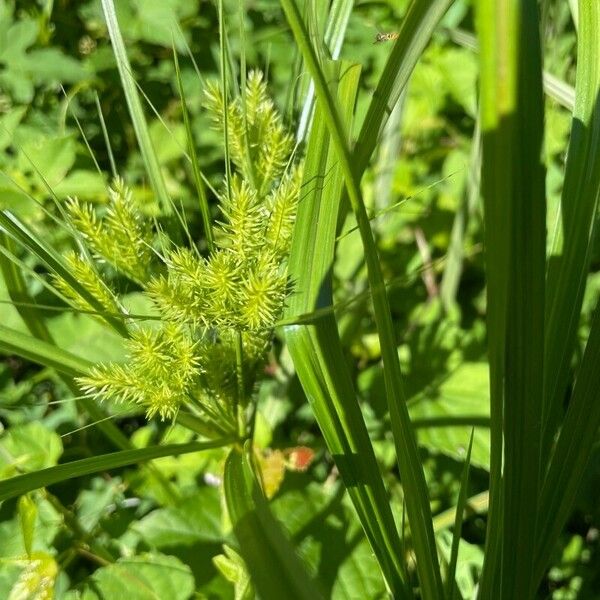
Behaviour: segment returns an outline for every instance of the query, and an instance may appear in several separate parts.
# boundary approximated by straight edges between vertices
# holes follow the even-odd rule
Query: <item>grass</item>
[[[361,98],[362,66],[338,58],[343,37],[350,34],[351,3],[339,1],[326,23],[310,1],[306,11],[294,0],[281,0],[281,8],[309,85],[298,134],[287,135],[256,74],[246,72],[246,54],[240,53],[240,82],[236,78],[226,4],[218,2],[220,79],[207,94],[224,145],[224,186],[219,199],[223,222],[212,219],[200,154],[195,145],[188,95],[175,49],[175,75],[204,246],[180,242],[199,238],[171,197],[140,99],[112,0],[102,0],[102,8],[145,173],[160,210],[158,219],[137,214],[125,200],[105,216],[90,208],[91,222],[111,227],[115,246],[124,231],[133,245],[152,247],[153,262],[135,282],[151,302],[154,325],[142,325],[128,313],[116,291],[108,300],[97,254],[119,271],[118,255],[99,251],[99,238],[76,209],[60,210],[57,219],[92,268],[77,277],[74,266],[48,241],[9,209],[0,212],[0,263],[6,287],[28,333],[0,325],[0,350],[57,371],[87,414],[117,450],[16,475],[0,480],[0,499],[10,499],[36,489],[162,457],[225,448],[223,495],[240,562],[226,552],[221,561],[224,577],[250,597],[249,580],[262,598],[316,598],[329,596],[307,547],[294,547],[292,512],[276,515],[277,500],[268,502],[273,475],[261,451],[256,388],[267,360],[273,329],[280,328],[294,369],[389,594],[395,598],[451,599],[463,597],[459,581],[475,436],[472,429],[459,478],[459,490],[452,513],[455,528],[448,561],[441,552],[440,519],[432,510],[431,486],[419,446],[418,425],[410,416],[410,379],[401,367],[393,290],[386,278],[385,231],[368,216],[368,169],[386,124],[419,62],[428,60],[427,47],[451,3],[447,0],[411,1],[370,97]],[[464,197],[455,218],[441,293],[448,315],[455,309],[468,229],[478,195],[482,199],[490,417],[477,420],[490,429],[489,499],[483,560],[472,595],[481,598],[536,598],[575,501],[597,438],[600,341],[600,308],[594,308],[583,353],[577,336],[592,259],[600,185],[600,5],[584,0],[578,5],[577,68],[570,137],[556,228],[546,230],[552,197],[546,187],[544,140],[551,133],[545,121],[544,87],[550,76],[544,72],[538,3],[533,0],[482,0],[477,7],[479,99]],[[347,314],[337,307],[336,270],[343,261],[341,227],[358,229],[359,270],[366,267],[367,314],[373,318],[383,383],[380,408],[393,457],[386,467],[348,360],[344,339]],[[24,275],[22,255],[33,257],[47,275],[46,286],[63,300],[96,316],[129,351],[128,362],[96,365],[68,351],[51,335]],[[194,441],[152,444],[135,448],[96,399],[120,398],[180,425]],[[174,485],[151,463],[145,467],[168,497]],[[445,422],[449,429],[465,422],[453,415]],[[562,99],[568,86],[550,79]],[[146,224],[161,242],[142,236]],[[302,181],[293,164],[302,155]],[[77,380],[89,394],[80,397]],[[306,137],[305,147],[292,142]]]

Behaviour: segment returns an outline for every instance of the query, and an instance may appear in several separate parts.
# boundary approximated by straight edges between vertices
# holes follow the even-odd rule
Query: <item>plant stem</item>
[[[242,333],[239,329],[236,333],[236,364],[237,394],[236,404],[234,408],[237,417],[238,433],[240,439],[243,440],[247,437],[247,430],[245,416],[246,401],[245,392],[245,384],[243,354],[243,342]]]
[[[78,538],[82,545],[79,549],[84,549],[88,547],[92,550],[94,555],[100,559],[106,561],[106,564],[114,562],[115,560],[111,553],[96,541],[92,531],[86,531],[75,514],[61,503],[57,497],[46,491],[45,496],[54,509],[63,516],[65,523]]]

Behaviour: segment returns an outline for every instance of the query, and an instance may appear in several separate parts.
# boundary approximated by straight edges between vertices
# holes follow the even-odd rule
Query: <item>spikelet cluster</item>
[[[212,328],[220,332],[232,330],[252,333],[262,341],[253,347],[265,347],[261,336],[273,326],[281,313],[287,292],[286,262],[297,206],[302,170],[291,162],[293,139],[284,129],[281,118],[267,92],[261,73],[253,70],[248,77],[245,96],[234,99],[228,106],[228,130],[232,158],[238,169],[219,197],[221,216],[215,232],[216,250],[206,259],[189,250],[176,249],[165,256],[167,273],[152,280],[147,287],[161,314],[194,327]],[[209,84],[205,93],[205,103],[217,128],[224,128],[223,94],[217,84]]]
[[[285,263],[290,241],[297,201],[299,182],[298,169],[285,176],[278,188],[261,201],[255,191],[244,180],[233,178],[230,197],[223,196],[220,201],[224,218],[216,233],[217,247],[207,260],[191,250],[180,248],[167,252],[164,258],[166,273],[152,279],[146,287],[160,313],[179,322],[185,322],[194,328],[211,328],[222,330],[252,331],[258,335],[264,330],[270,329],[279,318],[287,292]]]
[[[197,351],[198,341],[194,340],[187,329],[172,323],[165,323],[157,330],[141,328],[134,331],[128,343],[129,361],[123,365],[113,363],[94,367],[87,376],[79,378],[79,383],[86,394],[103,399],[132,402],[144,407],[149,418],[157,414],[162,419],[171,419],[175,417],[181,405],[189,400],[198,382],[200,361]]]
[[[94,265],[81,254],[73,251],[68,251],[64,256],[66,266],[70,272],[95,299],[98,300],[107,313],[118,314],[120,310],[117,299],[114,293],[100,276],[97,271]],[[96,309],[84,298],[71,287],[62,277],[54,275],[53,280],[56,287],[74,307],[78,308],[84,311],[94,312]]]
[[[66,205],[71,222],[100,261],[105,261],[134,281],[140,284],[146,283],[150,277],[153,258],[151,228],[134,206],[131,197],[131,192],[118,177],[109,189],[109,203],[105,214],[101,218],[93,205],[73,199]]]
[[[299,194],[301,170],[292,163],[293,141],[268,95],[260,72],[249,74],[244,100],[238,97],[225,106],[218,86],[208,86],[205,100],[216,126],[223,127],[223,110],[229,111],[229,137],[236,171],[219,196],[220,216],[214,230],[215,246],[209,256],[202,256],[196,248],[177,247],[163,248],[160,253],[161,264],[153,266],[152,229],[136,211],[124,186],[113,186],[109,207],[101,219],[91,207],[73,201],[69,206],[72,222],[81,233],[95,255],[140,284],[153,303],[161,320],[158,327],[138,326],[132,331],[128,346],[129,354],[127,363],[98,365],[80,382],[86,393],[94,397],[132,402],[144,407],[148,416],[172,419],[182,405],[192,405],[200,409],[212,405],[218,410],[207,410],[207,418],[217,415],[229,415],[235,424],[232,406],[244,405],[253,390],[268,350],[274,325],[280,317],[288,291],[286,264]],[[240,338],[243,358],[243,390],[237,377]]]
[[[254,181],[254,186],[260,195],[264,195],[273,183],[283,172],[293,148],[293,137],[285,130],[281,117],[269,95],[261,72],[255,70],[248,74],[244,95],[228,104],[228,134],[231,156],[243,177],[248,181]],[[215,127],[219,130],[223,130],[225,121],[223,117],[225,108],[222,91],[217,83],[212,83],[207,86],[205,94],[205,103],[212,116]]]

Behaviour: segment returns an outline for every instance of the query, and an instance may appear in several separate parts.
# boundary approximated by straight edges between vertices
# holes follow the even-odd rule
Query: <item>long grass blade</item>
[[[542,405],[543,373],[545,247],[545,206],[544,169],[541,163],[543,116],[541,53],[536,0],[485,0],[478,4],[478,26],[481,50],[481,121],[483,140],[482,190],[484,199],[486,248],[488,345],[489,350],[492,424],[491,433],[490,509],[485,560],[479,594],[481,598],[527,598],[531,596],[540,477],[540,416]]]
[[[438,23],[452,2],[452,0],[412,0],[403,19],[396,41],[384,68],[363,122],[355,149],[353,162],[356,176],[359,180],[367,165],[387,120],[405,88],[411,74]]]
[[[544,89],[547,95],[568,110],[573,110],[575,103],[575,91],[572,86],[548,72],[544,72]]]
[[[576,30],[578,30],[579,26],[579,13],[578,0],[568,0],[568,2],[573,21]]]
[[[307,67],[314,81],[317,99],[323,113],[340,166],[350,202],[356,218],[364,248],[370,288],[373,296],[374,311],[383,359],[386,391],[399,468],[405,492],[408,520],[411,528],[422,596],[426,599],[441,598],[443,593],[427,488],[414,434],[407,411],[389,304],[377,251],[355,169],[355,163],[346,142],[347,136],[337,106],[327,86],[326,77],[318,61],[305,25],[294,0],[282,0],[281,3],[297,44],[303,55]]]
[[[213,251],[214,246],[210,215],[206,190],[199,166],[194,139],[181,76],[176,48],[173,46],[173,55],[182,111],[186,133],[189,153],[191,159],[192,171],[202,217],[205,236],[209,252]]]
[[[569,378],[569,373],[587,275],[593,250],[594,233],[600,194],[600,7],[597,2],[581,2],[580,10],[581,16],[578,37],[576,88],[576,98],[561,201],[562,233],[555,241],[547,276],[547,291],[548,301],[546,317],[547,337],[545,356],[546,363],[544,422],[544,449],[546,454],[551,445],[561,418],[563,402]]]
[[[225,179],[227,191],[227,198],[231,200],[231,178],[232,180],[229,140],[229,124],[228,99],[229,95],[228,76],[229,71],[228,66],[229,63],[226,50],[227,44],[225,21],[225,16],[223,0],[218,0],[218,7],[219,31],[219,46],[221,91],[223,99],[223,137],[225,168]]]
[[[0,351],[9,354],[14,354],[36,363],[55,369],[59,372],[74,377],[88,371],[91,365],[88,361],[60,348],[52,343],[47,342],[0,324]]]
[[[128,330],[123,320],[107,314],[104,307],[79,281],[64,264],[59,254],[48,244],[32,231],[13,214],[8,211],[0,211],[0,231],[32,253],[53,273],[69,284],[73,290],[89,303],[92,308],[96,310],[113,329],[123,337],[128,337]]]
[[[118,23],[115,6],[113,0],[102,0],[102,6],[124,93],[136,136],[151,186],[165,215],[170,215],[172,211],[172,205],[165,184],[158,159],[151,140],[147,124],[126,51],[122,35]]]
[[[390,589],[395,597],[409,597],[409,591],[404,580],[401,545],[379,469],[344,358],[335,318],[332,312],[326,312],[307,325],[294,324],[285,328],[286,340],[298,375],[322,432]],[[317,106],[309,138],[301,196],[294,233],[288,270],[294,288],[284,318],[294,320],[297,316],[332,304],[331,281],[336,231],[343,181],[320,108]],[[360,71],[357,67],[336,63],[336,74],[329,81],[336,81],[342,75],[337,94],[345,125],[350,126]]]
[[[354,3],[354,0],[333,0],[328,15],[328,19],[323,40],[326,47],[330,54],[331,59],[336,60],[339,58],[347,27]],[[313,114],[315,97],[314,90],[314,85],[311,80],[309,84],[300,115],[297,131],[297,140],[304,140],[307,134],[311,117]]]
[[[224,472],[224,494],[234,533],[240,546],[240,550],[259,593],[264,599],[319,600],[322,596],[316,585],[310,578],[294,549],[271,512],[254,473],[252,462],[252,451],[249,444],[244,451],[233,449],[226,460]]]
[[[468,497],[467,498],[471,455],[474,436],[474,429],[472,429],[469,443],[462,472],[459,496],[457,501],[451,552],[448,568],[446,586],[446,596],[447,600],[454,600],[456,570],[458,559],[458,555],[465,509],[467,505]]]
[[[600,424],[600,404],[598,400],[598,389],[600,389],[600,371],[598,367],[600,360],[600,305],[597,305],[593,319],[589,337],[577,376],[573,393],[542,490],[540,505],[542,508],[539,529],[534,576],[534,581],[538,583],[547,567],[557,540],[569,516],[592,451]],[[580,30],[585,27],[583,17],[580,23]],[[582,10],[582,17],[586,11]]]
[[[111,173],[113,178],[117,178],[118,174],[110,140],[99,97],[97,93],[95,93],[95,102],[99,121],[107,152],[111,169]]]
[[[14,261],[10,260],[6,254],[0,252],[0,268],[10,299],[32,335],[41,339],[48,339],[50,335],[46,326],[29,293],[21,272]],[[16,249],[13,240],[6,234],[0,231],[0,246],[4,247],[9,253],[14,254]]]
[[[226,439],[204,442],[192,442],[184,444],[174,444],[127,450],[96,456],[67,463],[10,478],[0,482],[0,502],[26,493],[34,490],[74,478],[136,464],[161,457],[181,455],[183,454],[221,447],[231,443],[231,439]]]

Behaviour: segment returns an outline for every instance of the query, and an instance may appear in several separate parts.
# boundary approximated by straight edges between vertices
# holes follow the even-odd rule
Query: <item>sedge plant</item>
[[[205,441],[134,450],[115,433],[119,430],[109,422],[107,430],[124,450],[96,461],[78,461],[65,470],[58,467],[36,477],[18,477],[21,486],[48,484],[76,472],[91,472],[152,457],[230,445],[233,451],[226,465],[225,487],[236,487],[228,496],[229,510],[234,527],[239,519],[247,527],[247,511],[254,511],[261,473],[252,444],[256,414],[256,388],[263,374],[276,323],[280,319],[289,290],[287,263],[303,168],[295,156],[295,143],[270,97],[261,71],[248,72],[242,95],[228,99],[218,83],[207,83],[202,100],[216,131],[228,140],[232,168],[228,168],[218,198],[220,211],[216,225],[211,225],[210,247],[204,255],[195,244],[175,245],[156,222],[142,213],[125,181],[116,177],[107,191],[107,202],[99,207],[72,197],[64,206],[62,226],[72,235],[74,248],[60,257],[42,241],[50,276],[47,287],[78,311],[91,314],[124,337],[126,361],[91,364],[56,349],[38,314],[27,311],[23,295],[16,304],[32,333],[42,332],[32,349],[40,363],[58,351],[59,370],[66,376],[80,373],[70,385],[84,393],[79,399],[87,406],[139,406],[148,417],[182,425],[201,435]],[[6,260],[2,264],[9,286],[24,282],[11,251],[16,241],[32,249],[33,233],[9,212],[1,216]],[[139,288],[147,301],[150,315],[130,315],[109,276],[123,277]],[[261,519],[256,532],[269,531],[283,540],[277,553],[294,557],[276,521]],[[20,355],[26,356],[27,336],[7,329],[2,331],[5,352],[13,342],[21,345]],[[312,589],[300,561],[285,566],[302,574],[297,593],[306,594]],[[191,237],[177,207],[170,208],[181,220],[185,235]],[[100,425],[108,419],[99,412],[92,413]],[[250,502],[250,508],[238,507],[239,502]],[[269,538],[262,541],[267,546],[274,542]]]
[[[231,155],[236,169],[220,194],[220,220],[214,232],[215,246],[208,256],[202,256],[196,247],[178,247],[169,242],[156,241],[150,221],[145,219],[132,201],[130,189],[118,178],[112,185],[103,215],[93,205],[73,199],[66,205],[67,221],[81,246],[64,257],[68,269],[108,313],[121,315],[127,323],[127,314],[117,295],[101,276],[102,269],[111,268],[139,285],[152,304],[158,318],[145,323],[128,322],[127,362],[97,365],[77,381],[88,397],[102,401],[129,402],[143,406],[147,416],[174,421],[181,409],[195,413],[221,434],[237,434],[241,441],[248,437],[253,411],[250,401],[268,352],[274,326],[281,314],[288,289],[286,264],[299,191],[300,168],[292,162],[293,142],[266,91],[261,72],[254,71],[248,74],[244,105],[240,96],[226,105],[217,83],[206,88],[205,104],[218,130],[224,127],[223,113],[227,111]],[[77,293],[63,277],[54,276],[55,287],[79,309],[92,310],[88,302]]]

